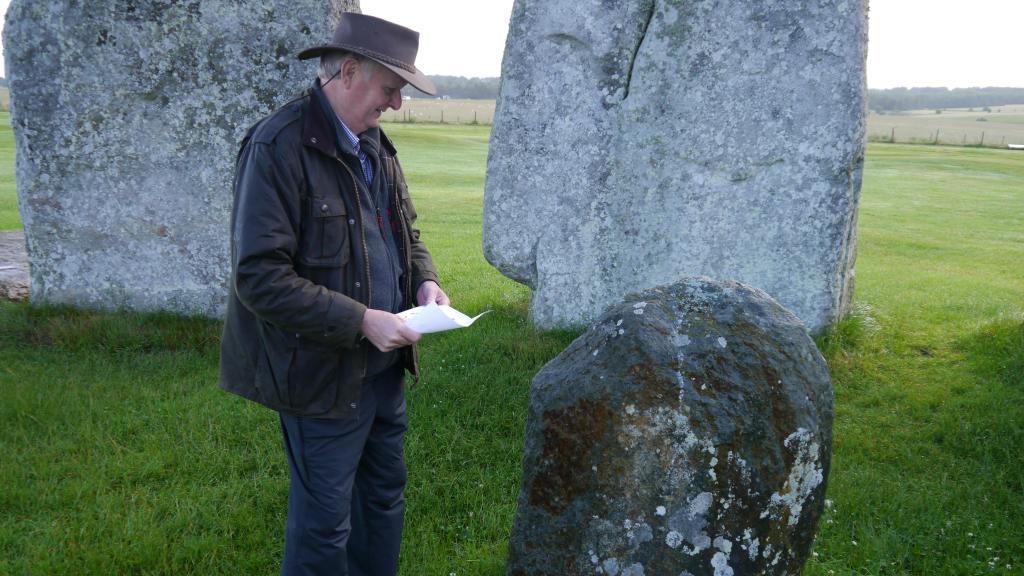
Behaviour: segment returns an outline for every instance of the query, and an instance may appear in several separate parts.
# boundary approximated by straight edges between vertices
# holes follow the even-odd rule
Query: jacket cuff
[[[426,281],[433,281],[441,286],[440,280],[438,274],[431,270],[427,270],[413,276],[412,279],[413,293],[412,298],[415,302],[415,296],[422,284]]]
[[[366,310],[366,306],[355,300],[338,293],[333,293],[329,308],[324,318],[323,329],[323,338],[329,345],[345,348],[355,348],[361,336],[361,326]]]

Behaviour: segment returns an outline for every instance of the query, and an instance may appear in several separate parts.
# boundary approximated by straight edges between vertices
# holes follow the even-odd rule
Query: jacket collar
[[[321,104],[321,99],[318,94],[320,89],[318,78],[313,87],[307,91],[306,96],[309,101],[303,118],[302,145],[313,148],[329,156],[334,157],[338,155],[336,140],[331,120],[327,115]]]
[[[378,130],[379,136],[380,145],[386,150],[389,155],[393,157],[397,155],[397,151],[394,145],[388,136],[384,132],[383,130]]]

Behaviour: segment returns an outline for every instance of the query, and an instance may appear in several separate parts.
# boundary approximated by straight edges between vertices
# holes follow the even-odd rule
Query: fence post
[[[445,110],[441,109],[440,114],[440,123],[443,124],[444,122],[444,111]]]
[[[895,127],[892,127],[891,131],[890,142],[891,143],[895,143]]]
[[[474,110],[474,118],[473,123],[476,124],[477,124],[477,112],[478,111]]]
[[[934,145],[935,144],[937,145],[939,141],[939,134],[940,130],[938,129],[936,129]]]
[[[979,144],[979,146],[983,146],[984,142],[985,133],[983,130]]]

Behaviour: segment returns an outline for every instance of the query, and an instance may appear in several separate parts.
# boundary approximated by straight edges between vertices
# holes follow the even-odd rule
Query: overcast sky
[[[870,0],[868,83],[870,88],[889,88],[897,86],[943,86],[952,87],[995,86],[1024,87],[1024,65],[1022,61],[1022,25],[1024,21],[1024,0]],[[417,64],[427,75],[498,76],[512,0],[361,0],[362,12],[388,19],[421,31],[421,45]],[[0,9],[5,13],[10,0],[0,0]]]

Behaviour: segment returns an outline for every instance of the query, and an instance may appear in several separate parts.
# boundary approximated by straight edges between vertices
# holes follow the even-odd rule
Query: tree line
[[[469,78],[458,76],[429,76],[437,88],[437,97],[463,99],[497,99],[500,81],[499,77],[481,78]],[[402,92],[403,96],[408,96],[414,98],[431,98],[410,87],[406,87]]]
[[[980,108],[1016,104],[1024,104],[1024,88],[1004,88],[998,87],[976,88],[960,88],[950,89],[942,87],[934,88],[896,88],[883,90],[875,89],[869,90],[868,100],[870,109],[879,113],[921,109],[968,108]]]
[[[868,92],[869,109],[883,113],[918,109],[977,108],[1017,104],[1024,104],[1024,88],[1004,88],[1000,87],[968,88],[923,87],[915,88],[871,89]],[[430,76],[438,90],[437,97],[463,99],[497,99],[501,79],[496,77],[482,78],[471,78],[456,76]],[[430,98],[410,87],[403,89],[403,95],[415,98]]]
[[[936,87],[871,89],[868,92],[868,105],[871,110],[881,113],[920,109],[971,108],[980,108],[1024,103],[1024,88],[987,87],[983,88],[954,88]],[[499,77],[471,78],[456,76],[430,76],[437,88],[437,97],[460,99],[497,99],[500,83]],[[402,95],[414,98],[431,98],[409,86],[402,90]],[[0,76],[0,86],[7,86],[6,79]]]

